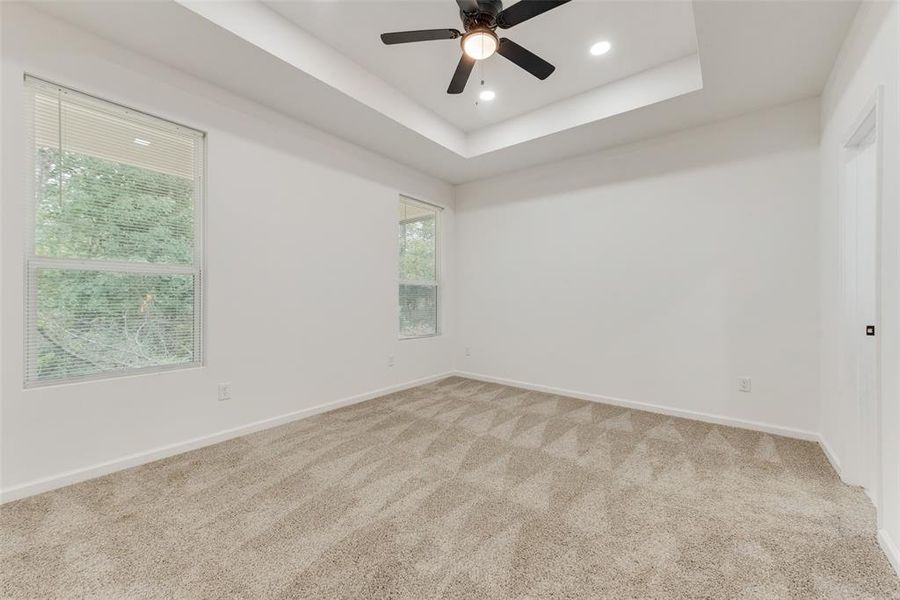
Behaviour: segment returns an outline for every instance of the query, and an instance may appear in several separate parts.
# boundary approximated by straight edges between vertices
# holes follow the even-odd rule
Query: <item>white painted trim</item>
[[[839,477],[843,482],[844,478],[840,461],[833,449],[821,434],[817,434],[817,440],[824,454]]]
[[[487,127],[468,133],[410,98],[398,89],[260,2],[207,2],[200,0],[175,0],[181,6],[290,66],[297,71],[311,77],[465,159],[470,159],[519,144],[701,90],[703,82],[700,54],[694,53],[651,68]]]
[[[553,387],[467,372],[457,371],[455,375],[470,379],[576,398],[601,403],[699,421],[768,433],[785,437],[809,441],[816,441],[820,439],[818,434],[813,432],[754,421],[738,419],[694,411],[679,409],[648,403]]]
[[[723,417],[706,413],[671,408],[653,404],[535,384],[461,371],[451,371],[422,378],[333,401],[177,443],[134,454],[88,467],[25,483],[0,491],[0,504],[28,497],[185,452],[281,425],[342,407],[373,399],[388,394],[437,381],[454,376],[577,398],[585,400],[717,424],[764,432],[804,440],[817,441],[836,471],[841,474],[840,463],[830,446],[821,435],[801,430],[752,421]],[[894,569],[900,576],[900,551],[884,528],[878,531],[878,542]]]
[[[363,67],[260,2],[207,2],[200,0],[175,0],[183,7],[301,72],[316,79],[373,110],[438,144],[460,156],[466,156],[466,133],[413,100],[395,87],[371,73]]]
[[[891,538],[887,531],[883,529],[879,529],[877,537],[879,544],[898,576],[900,576],[900,547]]]
[[[34,495],[175,455],[308,417],[339,408],[379,397],[388,394],[437,381],[453,375],[453,372],[446,372],[383,388],[311,407],[184,441],[129,455],[120,458],[45,478],[35,480],[0,491],[0,504]]]
[[[456,371],[453,375],[474,380],[500,384],[519,388],[565,396],[601,403],[688,419],[762,432],[801,440],[817,442],[825,455],[839,476],[843,480],[841,464],[836,454],[821,434],[803,430],[747,420],[730,418],[712,414],[673,408],[642,402],[524,382],[463,371]],[[878,532],[878,541],[880,546],[895,570],[900,576],[900,549],[885,530],[881,528]],[[877,511],[877,503],[872,499]]]

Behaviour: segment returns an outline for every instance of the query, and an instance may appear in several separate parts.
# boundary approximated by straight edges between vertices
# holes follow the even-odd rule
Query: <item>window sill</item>
[[[73,378],[42,381],[38,380],[26,382],[22,389],[26,391],[73,385],[105,382],[140,377],[145,377],[149,375],[158,375],[202,369],[206,366],[204,362],[192,362],[174,365],[158,366],[125,370],[121,372],[107,372]]]

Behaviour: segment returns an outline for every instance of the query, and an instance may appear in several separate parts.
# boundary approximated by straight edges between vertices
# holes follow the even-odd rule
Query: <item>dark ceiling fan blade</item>
[[[386,33],[381,34],[381,39],[383,43],[388,45],[415,42],[438,40],[455,39],[460,37],[461,33],[454,29],[433,29],[429,30],[422,30],[398,32]]]
[[[448,94],[458,94],[463,92],[471,72],[475,64],[475,60],[464,53],[461,57],[447,91]]]
[[[571,0],[521,0],[502,11],[497,17],[497,23],[500,28],[507,29],[569,2]]]
[[[477,0],[456,0],[461,12],[466,13],[471,13],[479,11],[479,6]]]
[[[542,80],[546,79],[555,70],[554,66],[511,40],[505,38],[501,38],[497,52],[509,60],[538,78]]]

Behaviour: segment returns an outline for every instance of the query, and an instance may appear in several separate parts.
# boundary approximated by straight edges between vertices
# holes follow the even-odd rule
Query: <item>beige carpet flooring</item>
[[[900,598],[900,583],[876,543],[874,511],[860,489],[842,485],[816,444],[457,378],[452,378],[2,506],[1,512],[0,597],[5,598],[407,598],[679,598],[824,598],[836,600]]]

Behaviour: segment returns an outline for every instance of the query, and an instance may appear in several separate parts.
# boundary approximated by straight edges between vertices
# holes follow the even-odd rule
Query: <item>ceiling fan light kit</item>
[[[473,59],[478,60],[486,59],[495,53],[499,46],[499,40],[495,33],[488,29],[482,29],[469,32],[462,37],[461,45],[463,52]]]
[[[450,95],[463,92],[476,61],[485,59],[497,53],[541,80],[546,79],[555,70],[554,66],[511,40],[498,37],[495,30],[510,28],[570,1],[566,0],[520,0],[505,10],[501,0],[456,0],[460,10],[460,17],[464,27],[464,33],[454,29],[438,29],[385,33],[380,36],[385,45],[462,38],[460,44],[463,52],[447,91]]]

